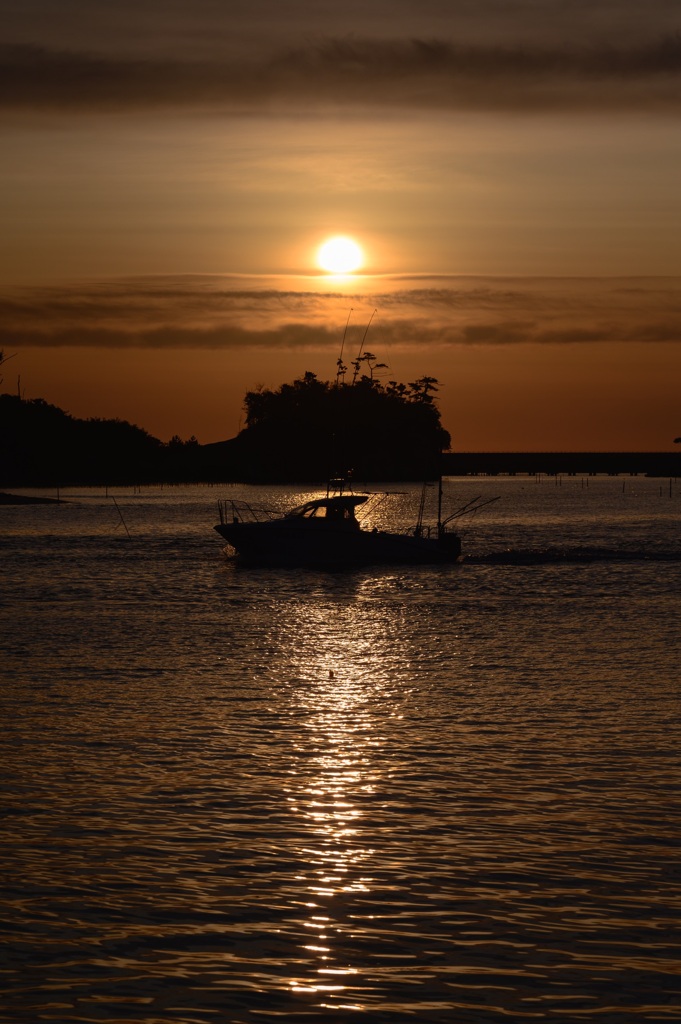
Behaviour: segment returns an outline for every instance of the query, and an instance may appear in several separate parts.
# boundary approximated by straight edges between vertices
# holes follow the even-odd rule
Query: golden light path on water
[[[293,614],[287,631],[281,638],[287,672],[294,672],[299,690],[296,711],[306,719],[305,738],[296,742],[296,754],[307,761],[305,771],[294,777],[285,797],[291,811],[300,817],[309,838],[309,845],[303,852],[309,860],[308,870],[297,877],[310,895],[305,907],[309,915],[304,923],[310,937],[303,947],[304,955],[313,954],[315,965],[306,976],[297,975],[289,980],[292,993],[320,996],[320,1008],[366,1010],[364,1003],[344,998],[360,970],[337,953],[333,942],[348,928],[345,897],[371,894],[378,883],[369,863],[378,851],[366,843],[365,807],[373,801],[383,776],[381,752],[386,742],[375,709],[393,705],[392,666],[408,657],[384,617],[367,614],[366,606],[360,602],[338,608],[336,622],[331,622],[329,605],[305,604]],[[394,711],[387,714],[398,719],[402,715]]]

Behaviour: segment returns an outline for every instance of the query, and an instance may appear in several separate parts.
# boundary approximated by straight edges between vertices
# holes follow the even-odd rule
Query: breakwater
[[[470,475],[535,475],[539,474],[560,475],[628,474],[667,477],[681,476],[681,453],[676,452],[455,452],[443,455],[443,468],[445,475],[461,476]]]

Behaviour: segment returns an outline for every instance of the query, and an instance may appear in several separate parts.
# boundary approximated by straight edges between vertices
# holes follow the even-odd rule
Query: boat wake
[[[579,547],[550,547],[543,549],[510,549],[482,554],[464,555],[461,560],[465,564],[500,565],[537,565],[560,564],[579,564],[627,562],[681,562],[681,549],[666,550],[620,549],[577,546]]]

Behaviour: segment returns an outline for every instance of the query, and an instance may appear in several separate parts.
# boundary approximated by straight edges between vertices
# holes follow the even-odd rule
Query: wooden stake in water
[[[129,539],[131,538],[131,536],[126,523],[122,514],[121,510],[116,501],[115,497],[112,494],[111,498],[119,514],[121,522],[124,528]]]

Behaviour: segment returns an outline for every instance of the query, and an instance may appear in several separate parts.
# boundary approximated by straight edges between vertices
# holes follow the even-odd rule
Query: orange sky
[[[349,309],[353,308],[347,344],[357,345],[374,308],[377,312],[366,343],[390,368],[390,379],[438,376],[443,419],[458,449],[667,449],[681,430],[678,386],[681,363],[681,132],[681,52],[674,9],[663,0],[567,6],[556,0],[424,0],[422,4],[368,0],[332,8],[309,0],[243,3],[76,0],[27,0],[5,20],[0,107],[5,143],[0,161],[0,346],[17,357],[5,367],[5,389],[44,398],[79,416],[120,416],[165,439],[176,433],[211,442],[238,430],[243,393],[260,382],[273,387],[310,369],[331,378]],[[364,273],[344,282],[321,276],[314,264],[316,246],[334,232],[353,236],[365,249]]]

